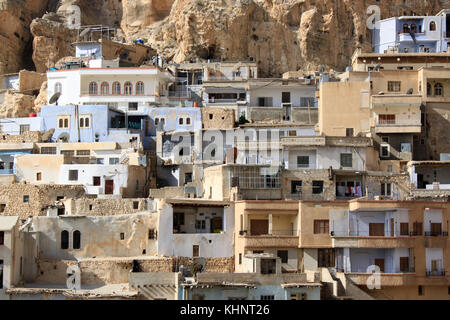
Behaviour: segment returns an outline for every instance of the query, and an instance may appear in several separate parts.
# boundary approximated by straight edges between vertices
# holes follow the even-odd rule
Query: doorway
[[[110,195],[112,195],[114,192],[114,181],[112,180],[105,180],[105,194]]]
[[[385,259],[375,259],[374,264],[380,268],[380,272],[383,273],[385,272]]]
[[[212,219],[211,220],[211,233],[215,233],[216,230],[218,230],[222,231],[223,229],[223,222],[222,217],[216,217]]]
[[[250,227],[250,232],[252,236],[263,235],[267,235],[268,233],[269,220],[251,220]]]

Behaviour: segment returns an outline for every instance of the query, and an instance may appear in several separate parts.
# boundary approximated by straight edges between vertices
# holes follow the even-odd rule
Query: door
[[[94,176],[93,179],[93,186],[100,186],[101,184],[101,178],[97,176],[98,177]]]
[[[409,257],[400,257],[400,271],[403,272],[409,272]]]
[[[114,192],[114,181],[112,180],[105,180],[105,194],[110,195],[112,195]]]
[[[369,236],[384,236],[384,223],[370,223],[369,226]]]
[[[222,222],[222,218],[220,217],[216,217],[212,219],[211,220],[211,233],[214,233],[216,229],[217,230],[223,230]]]
[[[385,260],[383,259],[375,259],[374,264],[380,268],[380,272],[383,273],[385,272]]]
[[[431,231],[433,236],[439,236],[441,233],[441,223],[431,223]]]
[[[193,245],[193,257],[199,257],[199,245]]]
[[[250,227],[251,231],[251,235],[267,235],[268,233],[268,220],[251,220]]]

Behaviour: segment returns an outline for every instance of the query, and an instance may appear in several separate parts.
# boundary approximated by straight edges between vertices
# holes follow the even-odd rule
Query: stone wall
[[[71,202],[70,207],[70,214],[78,215],[97,216],[112,216],[117,215],[130,214],[145,211],[147,210],[147,206],[148,200],[144,198],[128,199],[104,199],[84,197],[82,198],[67,200]],[[68,207],[67,203],[65,207]]]
[[[0,137],[0,144],[3,143],[38,143],[42,142],[42,136],[41,132],[37,131],[27,131],[22,134],[18,135],[1,134]]]
[[[235,124],[235,111],[231,109],[221,108],[201,108],[202,116],[202,121],[203,129],[229,129],[234,128]]]
[[[78,198],[85,195],[84,186],[52,185],[37,185],[17,183],[18,184],[4,185],[0,185],[0,204],[5,204],[6,206],[0,214],[7,216],[18,216],[22,219],[26,219],[30,216],[45,216],[46,212],[45,207],[49,205],[54,204],[58,196],[69,198]]]
[[[366,182],[367,190],[369,199],[374,199],[375,196],[381,196],[381,183],[392,183],[392,189],[391,191],[394,198],[398,197],[398,200],[406,200],[409,198],[410,182],[409,176],[406,174],[397,174],[389,175],[390,174],[386,173],[374,175],[369,174],[366,178]]]

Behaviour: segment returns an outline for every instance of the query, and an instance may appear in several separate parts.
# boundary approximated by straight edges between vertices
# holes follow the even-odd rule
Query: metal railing
[[[433,231],[426,231],[425,234],[425,236],[448,236],[448,232],[444,231],[437,232]]]
[[[168,93],[168,97],[171,98],[191,98],[191,91],[187,90],[183,90],[179,91],[169,91]]]
[[[437,270],[426,270],[426,276],[445,276],[445,270],[441,269]]]
[[[270,233],[264,234],[255,235],[251,233],[251,230],[243,230],[239,231],[239,235],[243,236],[258,237],[268,237],[287,236],[291,236],[295,237],[299,235],[298,234],[297,230],[292,230],[282,229],[284,230],[273,229]]]

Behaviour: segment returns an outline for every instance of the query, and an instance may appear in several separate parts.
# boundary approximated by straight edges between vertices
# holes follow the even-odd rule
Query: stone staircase
[[[324,293],[322,297],[323,299],[336,300],[374,300],[375,298],[371,295],[360,288],[356,285],[342,272],[338,273],[332,268],[322,268],[322,282],[324,285]]]

